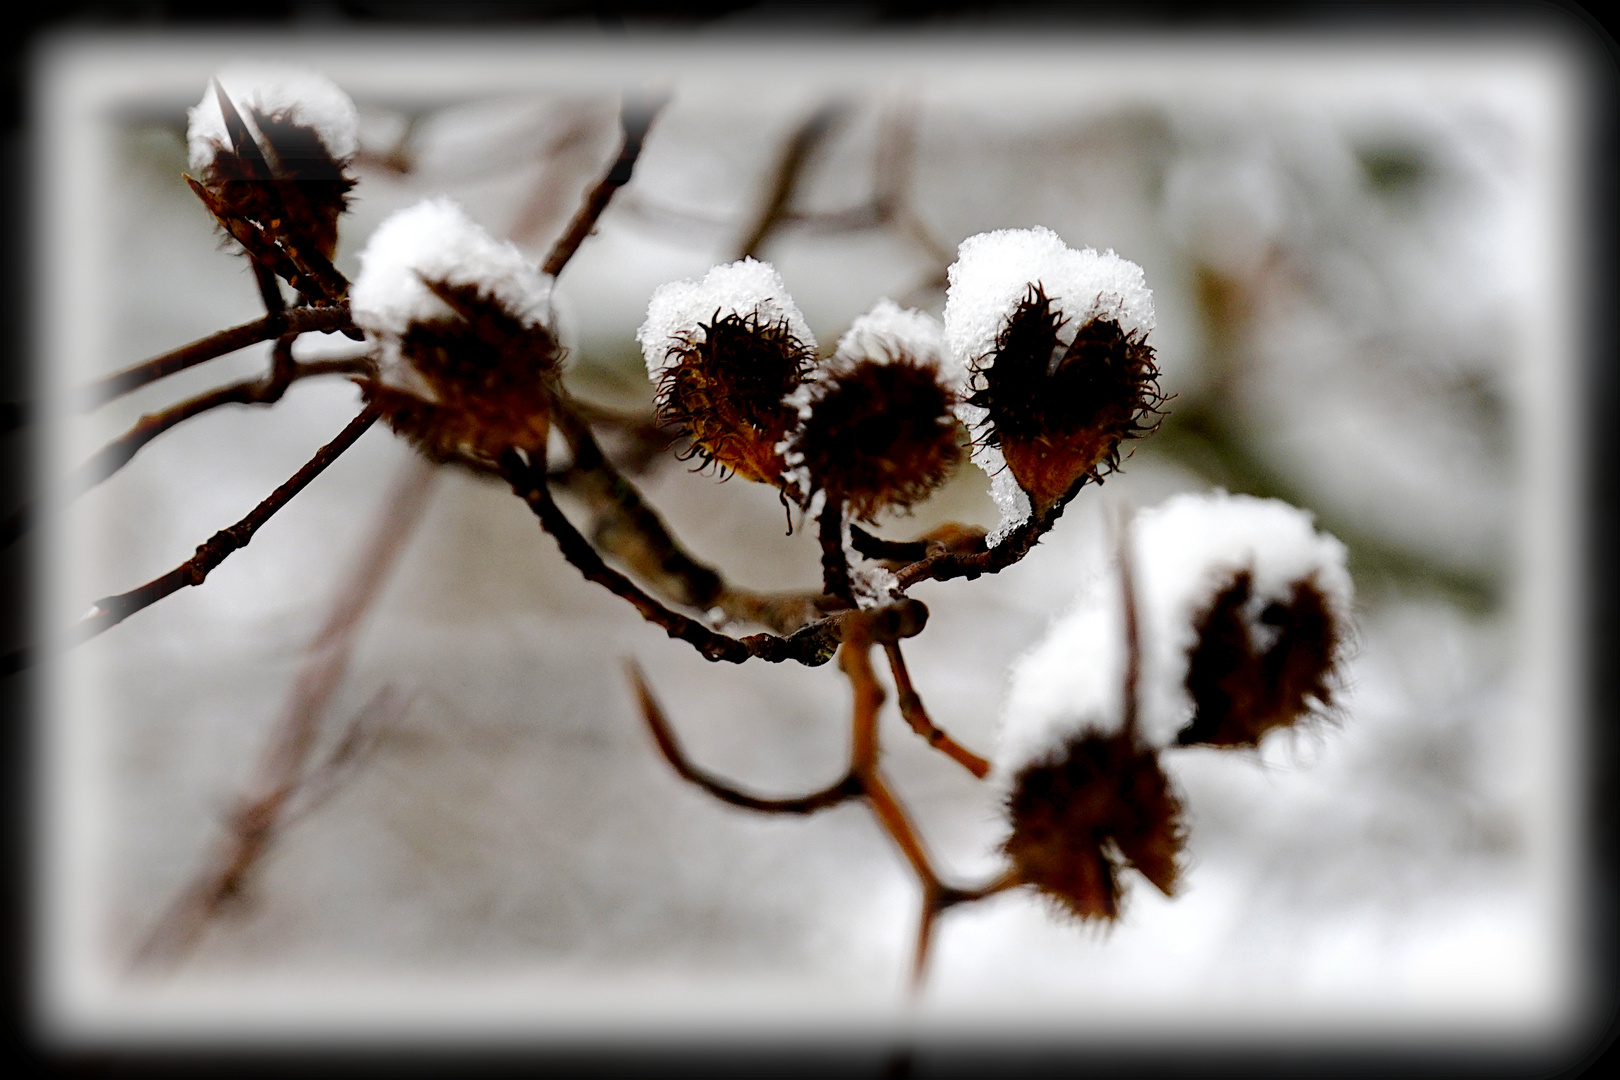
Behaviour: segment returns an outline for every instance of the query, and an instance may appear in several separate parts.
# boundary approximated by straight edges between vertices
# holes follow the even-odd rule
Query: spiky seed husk
[[[1253,748],[1268,731],[1291,725],[1332,706],[1336,661],[1344,631],[1321,589],[1310,579],[1296,583],[1287,602],[1270,602],[1257,616],[1264,629],[1252,625],[1246,612],[1253,589],[1251,572],[1239,570],[1195,622],[1197,639],[1189,654],[1186,687],[1196,707],[1192,721],[1177,734],[1178,744]]]
[[[790,330],[786,320],[773,322],[759,318],[758,314],[717,313],[713,320],[671,342],[668,353],[673,362],[659,376],[656,398],[659,421],[674,428],[691,441],[689,455],[749,480],[780,484],[784,465],[778,448],[795,416],[783,400],[799,386],[814,360],[811,350]]]
[[[1121,442],[1147,434],[1156,427],[1155,413],[1163,400],[1153,351],[1137,332],[1123,333],[1117,321],[1100,316],[1079,327],[1068,346],[1061,345],[1060,333],[1066,321],[1039,285],[1032,285],[999,334],[993,351],[973,364],[983,383],[966,400],[989,411],[985,441],[1001,450],[1009,469],[1038,509],[1062,502],[1087,481],[1098,482],[1119,464]]]
[[[327,259],[331,259],[336,249],[338,219],[347,208],[349,193],[357,181],[346,172],[346,162],[335,161],[314,129],[294,121],[287,112],[266,114],[255,109],[251,113],[266,144],[264,156],[276,169],[274,180],[286,191],[264,184],[258,163],[241,149],[221,145],[200,178],[217,200],[225,213],[260,224],[271,236],[291,236],[306,240]]]
[[[905,510],[926,498],[954,472],[965,456],[952,410],[954,397],[934,365],[899,356],[886,363],[863,359],[833,376],[812,400],[809,413],[789,442],[790,455],[799,453],[813,488],[841,500],[852,518],[869,521],[886,508]]]
[[[544,446],[563,353],[554,337],[542,326],[525,326],[472,285],[458,286],[429,282],[429,287],[457,312],[457,316],[414,323],[398,341],[399,356],[430,391],[432,400],[403,389],[374,382],[363,385],[366,397],[382,406],[388,423],[438,461],[467,455],[491,461],[510,448],[537,450]]]
[[[1007,806],[1013,830],[1002,846],[1021,876],[1075,917],[1110,921],[1117,918],[1123,889],[1118,872],[1132,866],[1167,896],[1175,890],[1179,869],[1178,859],[1185,842],[1182,807],[1154,752],[1137,747],[1130,732],[1122,731],[1110,736],[1088,733],[1073,736],[1055,757],[1031,764],[1018,774]]]

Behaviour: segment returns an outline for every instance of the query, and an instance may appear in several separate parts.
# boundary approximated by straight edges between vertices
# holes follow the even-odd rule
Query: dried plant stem
[[[934,725],[912,683],[898,642],[889,642],[884,645],[896,687],[897,703],[908,726],[932,746],[965,768],[980,780],[988,774],[990,766],[986,760],[959,745],[945,732]]]
[[[70,643],[78,643],[100,634],[136,612],[184,587],[201,585],[210,573],[231,554],[248,544],[258,529],[358,440],[378,418],[378,412],[369,406],[350,422],[337,437],[320,449],[314,457],[240,521],[216,534],[198,548],[194,556],[173,570],[131,591],[97,600],[88,614],[69,632]]]
[[[211,858],[168,907],[134,956],[136,966],[174,965],[197,943],[212,917],[241,889],[287,816],[290,801],[314,779],[328,781],[327,770],[307,771],[307,762],[330,701],[345,674],[359,626],[376,599],[418,521],[437,472],[427,462],[413,455],[396,481],[366,547],[313,642],[280,717],[262,751],[252,780],[239,797],[227,831]]]
[[[327,332],[354,329],[347,302],[324,307],[306,307],[271,313],[255,321],[226,329],[93,382],[77,394],[81,410],[87,411],[167,376],[257,343],[283,336],[314,332]]]
[[[611,168],[587,195],[566,230],[553,247],[543,268],[544,272],[554,276],[560,272],[595,226],[605,208],[619,189],[629,182],[648,130],[656,117],[668,100],[668,94],[662,94],[649,101],[637,101],[627,97],[621,107],[620,120],[624,138],[620,153]]]
[[[1133,562],[1130,547],[1129,515],[1122,513],[1116,523],[1116,545],[1121,592],[1123,623],[1126,648],[1126,662],[1123,674],[1122,699],[1122,729],[1133,735],[1137,733],[1141,674],[1141,650],[1138,611]]]

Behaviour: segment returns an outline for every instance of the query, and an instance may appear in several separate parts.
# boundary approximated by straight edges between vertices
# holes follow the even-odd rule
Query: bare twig
[[[863,791],[854,773],[850,772],[833,785],[804,796],[787,798],[764,798],[748,794],[691,764],[684,754],[661,708],[646,682],[640,668],[632,661],[626,661],[626,670],[635,690],[640,710],[660,751],[679,777],[706,791],[723,802],[750,810],[774,813],[809,814],[860,796]]]
[[[249,543],[257,530],[353,444],[379,418],[376,409],[368,407],[352,420],[338,436],[319,450],[314,457],[239,522],[217,533],[198,548],[194,556],[173,570],[131,591],[98,600],[87,615],[69,632],[70,643],[78,643],[100,634],[136,612],[185,587],[201,585],[210,573],[231,554]]]
[[[436,472],[426,461],[413,455],[396,481],[364,551],[310,648],[281,716],[262,751],[253,781],[241,793],[227,831],[210,859],[171,903],[133,957],[137,966],[176,964],[197,943],[212,917],[245,886],[247,878],[287,819],[288,803],[307,780],[305,765],[329,702],[346,671],[359,625],[377,597],[420,516]]]
[[[324,307],[308,307],[268,314],[261,319],[224,330],[100,379],[84,388],[77,396],[82,410],[92,409],[150,383],[188,368],[259,342],[290,334],[353,330],[347,303]]]
[[[383,734],[407,715],[414,697],[398,693],[393,686],[385,685],[360,712],[352,718],[338,742],[324,760],[308,770],[297,785],[296,798],[290,800],[284,810],[284,823],[290,824],[309,815],[326,803],[356,771],[379,743]]]
[[[528,463],[515,451],[507,451],[498,463],[513,491],[529,505],[544,529],[553,537],[565,559],[590,580],[628,601],[646,620],[664,629],[671,637],[686,641],[708,659],[737,663],[756,657],[772,662],[794,661],[814,667],[825,662],[833,656],[852,611],[836,614],[809,625],[786,637],[763,633],[736,638],[715,632],[692,618],[668,609],[620,572],[610,568],[561,511],[548,490],[543,458]],[[880,618],[878,632],[886,638],[915,636],[926,622],[927,609],[917,601],[909,600],[869,613]]]
[[[757,256],[771,233],[785,221],[791,200],[801,182],[804,168],[815,148],[831,129],[834,123],[847,109],[841,102],[828,102],[815,110],[799,127],[787,142],[775,168],[770,188],[753,225],[738,244],[739,258]]]
[[[924,738],[930,745],[961,765],[976,777],[982,779],[988,774],[990,767],[986,760],[959,745],[945,732],[934,725],[912,683],[898,642],[885,643],[885,649],[896,686],[897,702],[903,718],[915,733]]]
[[[848,562],[842,543],[843,507],[841,499],[828,493],[818,516],[818,539],[821,550],[821,561],[823,576],[823,589],[826,594],[843,601],[851,607],[855,606]]]
[[[1141,647],[1133,562],[1130,547],[1130,516],[1122,511],[1115,522],[1116,541],[1126,653],[1122,692],[1122,726],[1124,731],[1133,735],[1137,732],[1141,670]]]
[[[616,192],[630,180],[645,137],[653,121],[668,100],[668,94],[662,94],[649,101],[636,101],[627,97],[622,106],[620,119],[624,134],[624,142],[618,158],[608,172],[588,194],[568,227],[554,246],[543,268],[544,273],[555,275],[561,271],[593,228]]]
[[[108,478],[130,461],[147,443],[179,424],[213,409],[227,405],[272,405],[280,400],[291,383],[308,378],[330,375],[366,375],[372,370],[368,359],[311,361],[306,363],[292,361],[289,353],[283,353],[279,341],[276,362],[264,377],[236,382],[183,401],[161,411],[145,415],[126,432],[106,445],[71,475],[67,486],[69,497],[76,497]]]

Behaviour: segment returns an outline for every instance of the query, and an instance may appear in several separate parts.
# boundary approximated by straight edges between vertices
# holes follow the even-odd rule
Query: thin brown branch
[[[340,738],[329,754],[298,781],[296,797],[289,799],[284,811],[284,823],[290,824],[311,814],[332,798],[378,745],[384,732],[402,720],[414,703],[411,696],[398,693],[393,686],[385,685],[373,697],[370,702],[351,719]]]
[[[814,150],[847,108],[842,102],[829,102],[816,109],[799,127],[788,140],[773,172],[770,187],[753,224],[738,245],[739,258],[757,256],[771,233],[785,222],[790,202],[802,181],[804,168]]]
[[[765,798],[749,794],[695,766],[685,756],[661,707],[652,693],[638,665],[627,660],[626,669],[637,696],[639,708],[661,753],[679,777],[701,788],[721,801],[746,809],[771,813],[808,814],[859,797],[863,792],[854,772],[850,772],[833,785],[803,796],[786,798]]]
[[[934,748],[964,767],[977,778],[982,779],[989,773],[990,765],[986,760],[961,746],[945,732],[934,725],[912,683],[898,642],[889,642],[884,645],[896,687],[897,703],[908,726]]]
[[[324,307],[307,307],[269,314],[258,320],[223,330],[165,354],[154,357],[91,383],[77,394],[81,410],[87,411],[148,384],[196,365],[251,345],[288,334],[353,330],[347,302]]]
[[[549,481],[583,501],[593,518],[589,531],[594,547],[620,562],[657,595],[670,603],[707,610],[718,609],[730,620],[757,623],[786,636],[849,605],[838,601],[829,605],[824,597],[802,593],[764,594],[727,585],[716,570],[690,556],[630,482],[614,466],[598,445],[587,421],[592,415],[579,401],[564,397],[557,402],[553,420],[570,447],[573,459],[568,468]]]
[[[543,458],[527,463],[514,451],[508,451],[499,462],[503,477],[534,512],[542,527],[553,537],[565,559],[587,578],[631,603],[644,619],[664,629],[669,636],[690,643],[707,659],[737,663],[756,657],[772,662],[793,661],[810,666],[820,665],[833,657],[852,612],[832,615],[785,637],[762,633],[736,639],[716,632],[689,617],[668,609],[621,573],[608,566],[597,551],[581,535],[556,504],[549,492]],[[866,614],[875,617],[876,633],[888,637],[907,637],[918,633],[926,622],[928,610],[917,601],[907,601]]]
[[[618,158],[605,176],[587,195],[567,228],[553,247],[542,269],[546,273],[554,276],[561,272],[585,238],[590,234],[614,194],[630,180],[647,132],[658,113],[668,101],[668,94],[663,94],[647,101],[638,101],[627,97],[621,108],[620,120],[624,133],[624,141]]]
[[[185,400],[161,411],[145,415],[125,433],[107,444],[70,476],[67,485],[69,497],[76,497],[110,477],[125,465],[149,442],[181,423],[216,408],[227,405],[269,405],[278,402],[292,383],[308,378],[332,375],[365,375],[371,371],[370,360],[363,359],[313,361],[305,363],[295,362],[279,341],[271,371],[263,377],[236,382]]]
[[[896,573],[900,588],[904,589],[924,580],[974,579],[984,574],[995,573],[1022,560],[1055,524],[1067,504],[1078,492],[1077,488],[1043,512],[1033,514],[1020,526],[1016,528],[996,546],[981,551],[945,550],[900,568]]]
[[[855,606],[847,556],[843,548],[842,531],[844,508],[841,500],[828,493],[818,516],[818,540],[820,545],[823,576],[823,591],[828,595],[843,601],[851,607]]]
[[[1122,692],[1122,730],[1134,735],[1137,731],[1141,672],[1141,644],[1133,562],[1130,547],[1129,517],[1122,514],[1116,524],[1116,542],[1126,653]]]
[[[167,573],[131,591],[97,600],[88,614],[69,633],[69,643],[78,643],[98,635],[132,615],[184,587],[201,585],[210,573],[230,555],[248,544],[258,529],[358,440],[379,416],[376,409],[368,406],[307,463],[241,520],[216,534],[198,548],[193,557]]]
[[[212,918],[241,891],[280,828],[286,824],[290,801],[309,779],[305,765],[330,701],[346,671],[358,631],[421,516],[436,471],[423,459],[413,455],[396,481],[367,544],[311,646],[281,715],[260,755],[254,778],[240,794],[226,834],[199,872],[176,896],[133,957],[137,966],[177,964],[200,939]]]

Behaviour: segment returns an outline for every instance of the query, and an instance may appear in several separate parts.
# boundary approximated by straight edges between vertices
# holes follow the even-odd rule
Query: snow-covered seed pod
[[[365,387],[368,399],[381,405],[390,424],[437,460],[465,456],[492,461],[507,449],[543,450],[563,354],[554,331],[550,298],[553,279],[533,266],[513,244],[494,240],[453,202],[443,197],[424,201],[392,215],[378,227],[361,256],[362,270],[351,292],[352,317],[379,349],[379,379]]]
[[[1175,741],[1182,745],[1253,747],[1270,731],[1293,726],[1331,710],[1350,648],[1353,588],[1345,565],[1346,549],[1336,538],[1316,532],[1310,515],[1281,501],[1218,493],[1177,497],[1139,516],[1135,529],[1138,558],[1155,569],[1143,581],[1144,604],[1162,629],[1151,663],[1159,672],[1155,687],[1166,699],[1155,706],[1160,713],[1185,720],[1176,726]]]
[[[1166,895],[1174,893],[1185,836],[1181,804],[1154,751],[1140,747],[1127,731],[1107,736],[1082,730],[1048,754],[1023,766],[1016,774],[1006,807],[1011,829],[1002,846],[1020,877],[1057,903],[1061,909],[1083,919],[1113,920],[1118,917],[1123,890],[1121,870],[1133,867]]]
[[[352,100],[325,76],[298,68],[263,64],[235,64],[220,71],[198,105],[188,111],[189,168],[223,215],[255,222],[273,236],[306,241],[328,261],[336,249],[338,219],[347,207],[348,194],[356,182],[347,169],[358,148],[358,113]]]
[[[1129,532],[1136,597],[1139,667],[1135,738],[1150,750],[1174,745],[1255,746],[1270,731],[1299,724],[1330,710],[1350,651],[1353,590],[1341,542],[1316,530],[1309,514],[1280,501],[1217,492],[1179,495],[1136,515]],[[1112,736],[1121,730],[1127,649],[1119,576],[1110,571],[1092,580],[1036,647],[1014,664],[997,753],[1009,772],[1081,732]]]
[[[944,318],[946,338],[964,390],[959,414],[975,436],[974,460],[992,476],[992,492],[1002,510],[1002,522],[988,539],[994,545],[1035,512],[1044,513],[1065,503],[1086,481],[1097,481],[1118,465],[1121,442],[1150,432],[1156,407],[1162,402],[1154,353],[1145,340],[1154,325],[1153,302],[1140,267],[1110,252],[1070,249],[1053,231],[1039,227],[1027,230],[1003,230],[968,237],[951,268]]]
[[[784,468],[780,445],[797,413],[784,401],[798,388],[815,361],[816,341],[773,266],[750,258],[712,269],[699,281],[686,280],[660,285],[650,300],[647,317],[637,334],[655,390],[659,418],[691,441],[691,453],[743,478],[781,485]]]
[[[956,396],[942,372],[943,340],[939,323],[923,312],[902,309],[886,298],[852,324],[830,361],[816,368],[789,400],[798,420],[781,446],[790,490],[805,504],[816,491],[842,503],[849,518],[870,521],[884,509],[906,510],[927,497],[952,474],[964,456],[953,411]]]

